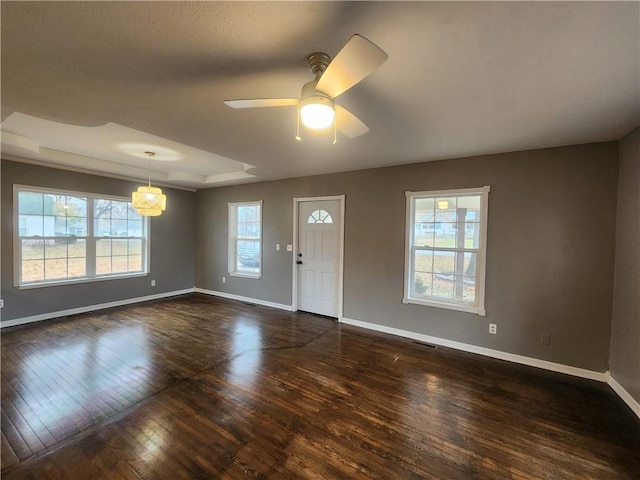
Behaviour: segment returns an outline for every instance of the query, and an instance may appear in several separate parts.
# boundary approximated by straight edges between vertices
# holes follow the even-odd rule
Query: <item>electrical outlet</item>
[[[541,333],[540,343],[546,345],[550,345],[550,334],[543,333],[542,335]]]
[[[497,334],[497,324],[490,323],[489,326],[489,333],[492,334]]]
[[[0,299],[0,308],[3,308],[4,306],[4,300],[2,299]]]
[[[154,287],[156,286],[156,280],[151,280],[151,286]]]
[[[293,251],[293,246],[291,244],[287,244],[286,248],[289,252]]]
[[[222,283],[226,283],[226,277],[224,276],[222,276]]]
[[[280,244],[276,244],[276,251],[279,251],[280,249]]]

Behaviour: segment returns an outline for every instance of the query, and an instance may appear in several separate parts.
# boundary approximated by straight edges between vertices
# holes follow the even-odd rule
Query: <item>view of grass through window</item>
[[[27,187],[19,187],[17,197],[19,262],[19,285],[37,284],[63,280],[68,281],[113,275],[144,272],[146,267],[144,259],[146,248],[146,220],[137,213],[128,201],[96,197],[88,194],[73,194],[43,191]]]

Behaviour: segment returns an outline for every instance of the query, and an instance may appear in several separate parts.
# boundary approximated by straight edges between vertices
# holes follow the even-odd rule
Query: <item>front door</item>
[[[295,252],[298,272],[298,296],[297,301],[298,309],[332,317],[338,317],[338,294],[340,267],[340,249],[341,209],[340,200],[320,200],[300,201],[298,205],[298,251]]]

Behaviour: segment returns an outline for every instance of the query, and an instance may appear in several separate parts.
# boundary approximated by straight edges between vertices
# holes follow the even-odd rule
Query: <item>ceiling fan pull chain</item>
[[[338,118],[334,117],[334,135],[333,144],[335,145],[337,142],[337,119]]]
[[[297,124],[297,132],[295,138],[296,140],[301,141],[300,132],[300,107],[298,107]]]

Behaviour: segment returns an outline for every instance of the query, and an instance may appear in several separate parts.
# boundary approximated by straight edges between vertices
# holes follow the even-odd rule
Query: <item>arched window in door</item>
[[[320,223],[329,224],[333,223],[332,217],[331,217],[330,213],[323,209],[319,209],[321,210],[316,210],[311,213],[308,218],[307,221],[308,224]]]

